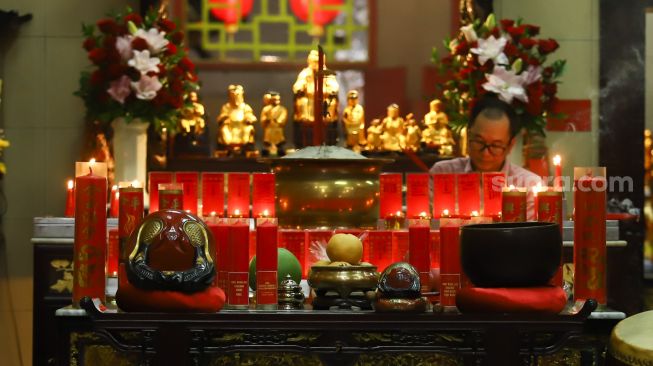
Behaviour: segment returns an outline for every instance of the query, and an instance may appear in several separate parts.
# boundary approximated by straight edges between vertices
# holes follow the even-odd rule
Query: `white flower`
[[[131,82],[131,87],[135,90],[137,98],[143,100],[151,100],[156,97],[157,91],[161,89],[162,85],[159,81],[157,76],[153,76],[141,75],[140,81],[135,82]]]
[[[503,51],[508,40],[503,36],[497,39],[492,35],[486,39],[478,39],[478,47],[471,49],[471,52],[478,55],[479,63],[483,66],[488,60],[492,59],[496,65],[504,65],[508,63],[508,58],[503,52]]]
[[[130,79],[126,75],[122,75],[120,79],[112,81],[108,90],[107,88],[107,93],[115,100],[122,104],[124,104],[126,97],[131,94],[130,85]]]
[[[165,37],[165,32],[160,32],[155,28],[150,28],[147,32],[143,29],[138,29],[134,36],[142,38],[146,40],[153,55],[159,53],[165,49],[169,42]]]
[[[116,49],[121,56],[124,61],[129,60],[132,56],[132,50],[131,43],[133,38],[130,34],[126,36],[117,37],[115,45]]]
[[[160,59],[156,57],[150,57],[150,50],[137,51],[139,50],[133,50],[133,58],[128,61],[128,65],[135,68],[141,72],[141,75],[151,71],[158,72],[158,64],[160,63]]]
[[[523,86],[523,79],[521,75],[517,75],[515,72],[507,70],[501,66],[495,66],[492,74],[485,74],[488,81],[481,86],[486,90],[498,94],[499,98],[507,103],[512,103],[513,98],[520,100],[527,104],[528,98],[525,90]]]
[[[467,25],[460,28],[460,29],[463,35],[467,42],[472,42],[477,41],[478,38],[476,32],[475,32],[473,24],[469,24]]]
[[[529,65],[527,69],[527,70],[521,75],[523,80],[524,85],[529,85],[536,82],[540,80],[542,76],[542,68],[541,66],[537,66]]]

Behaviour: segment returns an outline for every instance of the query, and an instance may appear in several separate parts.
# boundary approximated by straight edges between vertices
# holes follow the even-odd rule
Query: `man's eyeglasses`
[[[495,143],[488,144],[482,140],[474,139],[470,139],[469,143],[471,148],[480,152],[483,152],[486,148],[490,154],[494,156],[499,156],[505,153],[507,146]]]

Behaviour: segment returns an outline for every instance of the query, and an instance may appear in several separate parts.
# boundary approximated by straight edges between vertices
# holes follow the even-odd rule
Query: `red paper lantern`
[[[338,16],[340,11],[332,9],[324,9],[324,7],[339,6],[343,4],[343,0],[291,0],[290,3],[292,12],[303,22],[311,22],[314,28],[310,31],[310,35],[318,37],[322,35],[324,31],[323,26],[330,23]]]
[[[249,15],[253,7],[253,0],[208,0],[212,4],[218,4],[220,7],[212,8],[210,9],[211,13],[215,18],[220,20],[225,23],[227,32],[233,34],[238,30],[238,25],[239,20]]]

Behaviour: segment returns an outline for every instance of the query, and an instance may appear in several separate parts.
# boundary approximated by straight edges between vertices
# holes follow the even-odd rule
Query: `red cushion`
[[[559,314],[564,308],[567,301],[566,295],[563,289],[559,287],[548,286],[546,287],[522,288],[464,288],[457,291],[456,298],[456,304],[459,310],[464,313],[530,313]]]
[[[116,295],[116,301],[119,308],[124,311],[129,312],[173,312],[177,313],[204,312],[208,313],[217,312],[224,306],[226,299],[225,295],[222,289],[211,285],[202,291],[190,294],[174,291],[148,290],[140,289],[134,286],[126,280],[126,274],[124,271],[124,265],[121,265],[120,272],[121,278]]]

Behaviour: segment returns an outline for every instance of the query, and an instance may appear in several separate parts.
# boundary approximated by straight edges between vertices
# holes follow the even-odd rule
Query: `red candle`
[[[407,256],[409,248],[409,236],[408,231],[403,230],[399,231],[393,231],[392,252],[393,262],[405,262],[409,260]]]
[[[370,231],[368,235],[369,249],[368,261],[372,264],[376,266],[378,271],[381,272],[388,266],[393,263],[392,252],[392,231]]]
[[[483,216],[494,217],[499,215],[502,210],[502,191],[505,185],[506,178],[504,173],[496,172],[482,174],[483,187],[483,208],[482,212]]]
[[[387,218],[399,212],[402,212],[402,189],[403,181],[401,173],[382,173],[379,177],[379,217],[383,218]]]
[[[109,211],[112,218],[118,217],[118,210],[119,194],[118,187],[117,185],[113,185],[111,189],[110,196],[110,209]]]
[[[307,234],[302,230],[292,230],[289,229],[285,230],[281,230],[280,235],[280,247],[287,249],[289,251],[297,258],[303,269],[303,277],[306,277],[306,248]]]
[[[109,277],[117,277],[118,273],[118,268],[120,253],[119,236],[118,229],[109,229],[109,237],[107,249],[107,253],[106,274]]]
[[[439,230],[430,230],[430,248],[431,268],[440,268],[440,235]]]
[[[126,246],[132,233],[141,222],[144,215],[144,206],[143,189],[131,186],[129,187],[123,187],[119,188],[120,199],[119,202],[118,229],[120,257],[120,261],[127,262],[130,252],[134,249]]]
[[[440,301],[442,306],[455,306],[455,301],[456,293],[461,286],[461,277],[460,248],[459,240],[461,219],[447,219],[440,220],[440,248],[441,252],[440,267],[441,286],[440,289]]]
[[[202,215],[205,217],[224,217],[224,173],[205,172],[201,174],[202,192]]]
[[[546,190],[539,192],[535,195],[535,204],[537,215],[537,220],[543,222],[548,222],[557,223],[559,226],[561,237],[563,232],[562,213],[562,192],[553,190]],[[551,282],[555,286],[563,286],[562,256],[561,258],[561,262],[557,272]]]
[[[464,174],[457,174],[456,176],[457,184],[458,214],[465,215],[471,215],[472,211],[480,212],[480,179],[481,177],[479,173],[468,173]]]
[[[277,289],[278,253],[277,249],[278,245],[278,226],[275,220],[264,219],[257,223],[256,234],[257,241],[256,246],[256,285],[257,307],[266,309],[271,308],[277,309]]]
[[[75,211],[74,190],[74,181],[72,180],[68,180],[67,185],[67,194],[65,212],[64,216],[67,217],[74,217]]]
[[[445,210],[449,210],[446,212],[454,212],[456,204],[455,189],[455,174],[433,174],[433,217],[440,218]]]
[[[178,183],[167,183],[165,184],[160,184],[158,188],[159,202],[159,210],[172,209],[178,210],[182,210],[183,206],[184,199],[183,192],[183,185]]]
[[[412,173],[407,175],[407,191],[406,196],[407,214],[407,218],[421,218],[428,217],[430,212],[429,203],[429,181],[430,175],[426,173]]]
[[[229,306],[233,308],[247,308],[249,304],[248,268],[249,266],[249,225],[239,222],[228,226],[228,261],[230,262],[228,276],[228,293],[229,291],[228,302]]]
[[[422,293],[430,292],[430,283],[429,279],[430,271],[430,233],[429,220],[414,220],[420,222],[410,222],[408,234],[409,232],[409,263],[415,267],[419,273]]]
[[[105,271],[107,240],[106,196],[107,192],[107,179],[93,174],[92,169],[88,175],[77,177],[75,181],[75,199],[76,203],[75,214],[74,257],[73,290],[73,305],[78,306],[81,298],[87,296],[93,298],[99,298],[103,303],[105,299]]]
[[[229,217],[249,217],[250,191],[250,182],[249,173],[227,173],[228,184],[227,205],[227,212]]]
[[[159,184],[168,183],[173,183],[173,173],[169,172],[149,172],[149,213],[155,212],[159,210]]]
[[[560,155],[555,155],[553,159],[554,169],[555,167],[554,180],[554,188],[558,189],[562,189],[562,174],[561,159]]]
[[[276,217],[275,208],[275,177],[274,173],[253,173],[252,201],[252,212],[254,217]]]
[[[512,186],[502,192],[502,222],[522,222],[526,221],[527,208],[526,203],[527,197],[526,192],[522,189],[518,189]]]
[[[574,299],[579,300],[594,299],[601,304],[606,303],[606,194],[605,167],[599,168],[574,168],[574,209],[575,213],[574,226]]]
[[[193,214],[197,214],[198,210],[198,190],[199,174],[196,172],[175,172],[175,182],[183,184],[183,210],[189,212]]]
[[[209,228],[213,234],[216,244],[214,250],[213,256],[216,267],[217,275],[217,286],[223,289],[227,289],[227,276],[229,271],[228,250],[229,235],[228,232],[228,224],[226,220],[218,220],[218,222],[214,224],[208,224]],[[228,291],[225,291],[225,295],[228,295]]]

